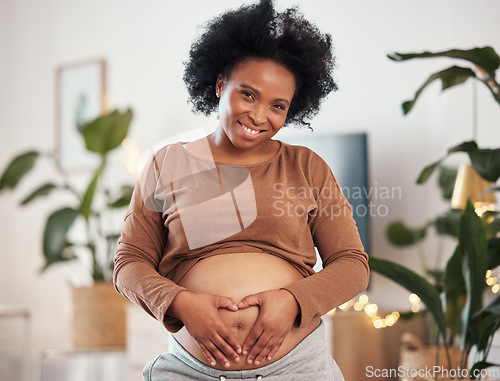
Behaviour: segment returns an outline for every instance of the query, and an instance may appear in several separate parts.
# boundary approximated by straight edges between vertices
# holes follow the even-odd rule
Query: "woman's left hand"
[[[259,315],[252,329],[244,342],[242,349],[244,354],[248,353],[247,362],[259,365],[263,358],[271,360],[274,355],[280,348],[287,335],[291,330],[299,312],[299,305],[291,293],[286,290],[270,290],[247,296],[238,304],[238,308],[242,309],[252,306],[257,306],[261,309]]]

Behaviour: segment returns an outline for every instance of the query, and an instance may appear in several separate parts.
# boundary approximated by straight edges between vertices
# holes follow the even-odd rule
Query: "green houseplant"
[[[390,226],[389,235],[393,242],[399,240],[400,245],[417,243],[424,238],[428,226],[435,226],[439,233],[456,236],[457,243],[454,252],[441,270],[431,269],[432,277],[425,277],[412,270],[392,261],[370,258],[370,266],[372,270],[386,276],[420,297],[436,324],[438,335],[438,341],[443,347],[450,365],[449,347],[455,336],[459,337],[461,353],[461,369],[466,368],[471,350],[475,347],[478,355],[471,367],[470,376],[475,377],[474,370],[480,370],[496,364],[486,362],[491,345],[493,336],[500,326],[500,295],[487,304],[482,296],[486,287],[485,272],[500,265],[500,240],[496,235],[500,231],[496,212],[486,212],[480,218],[475,211],[471,199],[463,211],[449,211],[419,229],[409,229],[400,220]],[[454,66],[432,74],[417,91],[413,99],[402,103],[403,114],[409,113],[424,89],[435,80],[441,80],[443,91],[463,83],[469,79],[477,80],[488,88],[496,102],[500,105],[500,87],[494,76],[500,65],[500,58],[493,48],[485,47],[468,50],[456,49],[434,53],[427,52],[402,54],[396,53],[389,55],[390,60],[401,61],[418,58],[449,57],[467,62],[472,67]],[[441,183],[443,189],[448,189],[454,174],[442,166],[446,156],[458,152],[467,152],[472,165],[481,177],[495,183],[500,176],[500,148],[479,148],[475,141],[468,141],[449,149],[447,155],[423,169],[417,179],[418,185],[426,182],[438,167],[441,172],[440,178],[448,176],[448,180]],[[497,190],[494,186],[491,191]]]
[[[20,202],[23,207],[49,195],[65,193],[70,195],[70,205],[58,208],[49,214],[46,221],[43,236],[42,252],[44,259],[42,272],[56,264],[75,262],[88,273],[93,282],[92,287],[73,287],[73,341],[76,346],[83,347],[106,346],[125,346],[125,320],[124,299],[115,292],[111,283],[114,253],[119,232],[110,230],[108,221],[114,211],[129,204],[133,187],[129,185],[124,185],[111,189],[102,181],[110,160],[110,153],[120,146],[127,135],[132,116],[132,110],[120,111],[116,110],[108,114],[100,116],[78,128],[87,150],[98,157],[98,163],[87,185],[81,189],[74,185],[73,174],[66,173],[58,164],[57,158],[54,152],[45,153],[33,150],[18,155],[12,159],[0,176],[0,193],[15,189],[18,185],[32,170],[39,159],[47,159],[53,161],[58,177],[40,185]],[[116,316],[110,311],[116,309]]]

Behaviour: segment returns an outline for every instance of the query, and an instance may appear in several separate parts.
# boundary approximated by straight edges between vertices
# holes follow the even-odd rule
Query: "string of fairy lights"
[[[496,294],[497,293],[500,291],[500,284],[498,283],[498,279],[496,275],[495,277],[492,271],[493,270],[487,270],[486,275],[486,284],[491,287],[491,291]]]
[[[362,294],[355,298],[352,299],[329,312],[328,314],[332,315],[336,313],[337,309],[344,312],[351,310],[351,308],[355,311],[360,312],[364,312],[371,320],[374,327],[378,329],[392,326],[397,322],[400,317],[400,313],[398,311],[394,311],[384,316],[380,316],[377,304],[369,302],[369,298],[366,294]],[[412,294],[408,297],[412,306],[412,311],[417,313],[420,309],[420,299],[416,294]]]
[[[398,311],[394,311],[384,317],[379,315],[378,306],[374,303],[369,303],[369,298],[366,294],[362,294],[355,298],[352,299],[329,312],[328,315],[333,315],[338,310],[345,312],[352,309],[358,312],[364,312],[371,320],[374,327],[378,329],[392,326],[397,322],[400,317],[400,313]],[[491,270],[487,270],[485,278],[485,282],[495,294],[500,292],[500,286],[498,277]],[[415,313],[420,311],[421,307],[421,299],[416,294],[412,293],[408,298],[411,305],[411,311]]]

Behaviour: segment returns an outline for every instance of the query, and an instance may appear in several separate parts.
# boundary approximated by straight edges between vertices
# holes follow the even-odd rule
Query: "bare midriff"
[[[193,292],[200,293],[209,293],[229,297],[237,304],[246,296],[265,291],[281,288],[295,281],[303,278],[296,268],[283,259],[269,254],[257,253],[233,253],[213,256],[199,261],[183,278],[178,284]],[[320,317],[313,319],[307,326],[299,328],[294,325],[291,331],[286,337],[281,347],[271,360],[264,358],[258,366],[247,363],[246,355],[241,355],[240,361],[235,363],[230,356],[230,367],[226,368],[218,362],[214,367],[219,369],[232,370],[255,369],[269,364],[281,358],[289,352],[319,325]],[[226,309],[219,309],[220,317],[235,336],[238,342],[242,345],[250,332],[259,314],[259,307],[252,306],[238,311],[230,311]],[[192,355],[206,365],[211,366],[194,339],[184,327],[174,335],[178,342]]]

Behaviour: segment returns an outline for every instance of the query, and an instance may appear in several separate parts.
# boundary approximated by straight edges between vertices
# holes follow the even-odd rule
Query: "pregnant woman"
[[[117,290],[158,320],[172,333],[169,350],[146,365],[143,373],[145,380],[231,380],[235,379],[276,380],[343,380],[342,374],[327,350],[321,316],[365,290],[368,280],[367,256],[363,249],[350,207],[329,167],[318,155],[304,147],[289,145],[271,138],[286,124],[308,125],[307,120],[318,112],[321,101],[337,87],[331,75],[334,64],[330,36],[322,33],[294,9],[276,13],[271,0],[263,0],[258,4],[247,6],[223,14],[210,22],[205,31],[192,46],[184,77],[194,109],[207,115],[218,112],[218,126],[212,134],[193,142],[181,142],[164,147],[154,154],[138,181],[125,221],[115,261],[114,283]],[[316,247],[324,268],[316,274],[313,269],[316,262]]]

